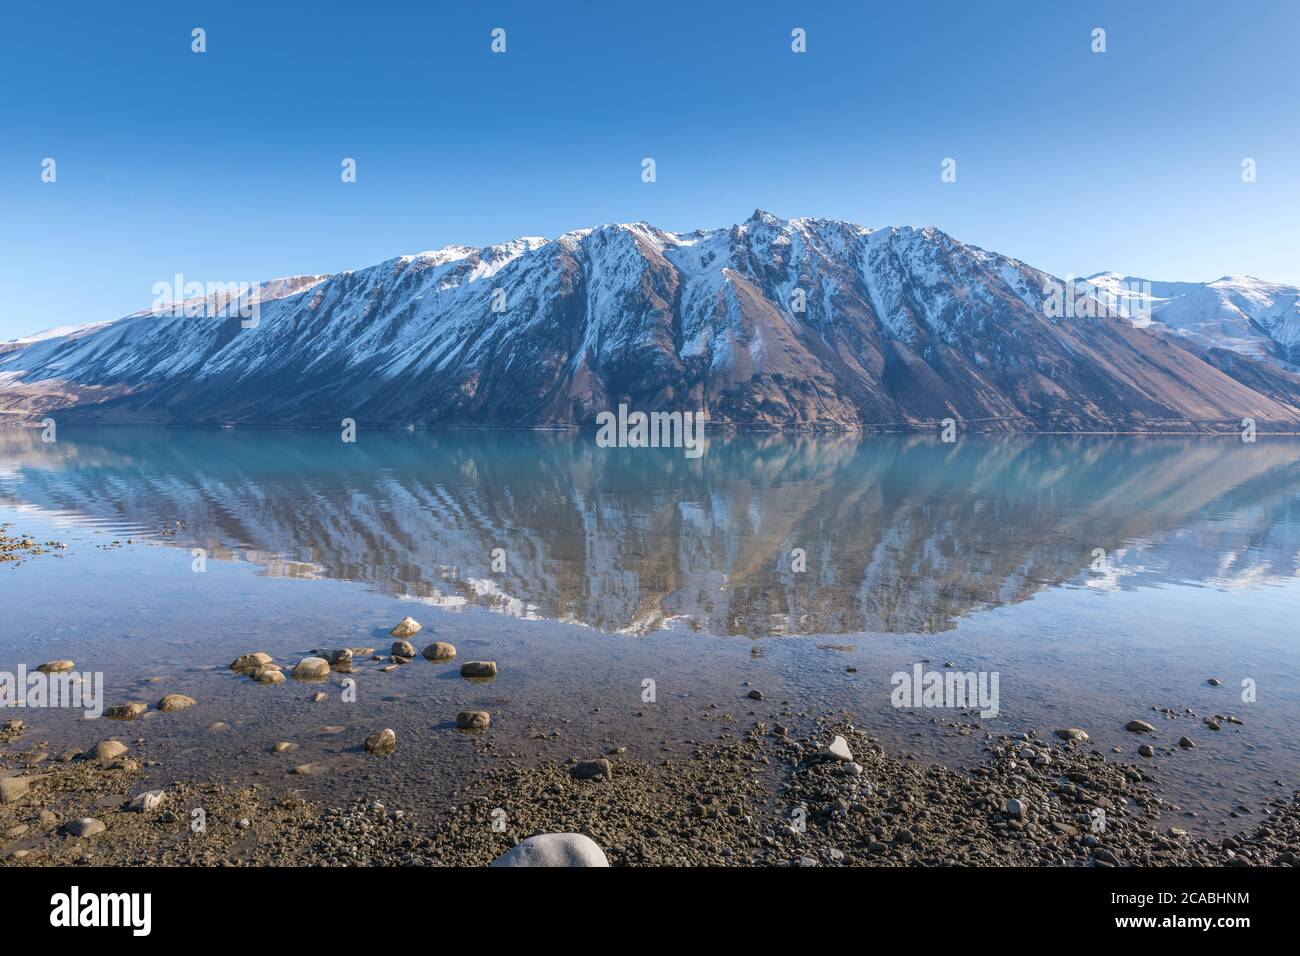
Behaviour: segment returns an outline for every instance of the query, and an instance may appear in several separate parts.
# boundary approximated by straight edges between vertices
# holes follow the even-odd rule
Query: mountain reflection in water
[[[0,504],[37,509],[158,543],[253,561],[271,575],[333,577],[448,607],[479,605],[517,616],[565,620],[609,631],[641,632],[668,627],[731,635],[944,631],[973,611],[1027,599],[1043,589],[1064,585],[1128,589],[1177,583],[1219,587],[1256,587],[1297,575],[1300,564],[1300,440],[1282,439],[1067,437],[963,438],[954,445],[920,437],[712,436],[702,459],[686,460],[678,449],[598,449],[591,433],[362,433],[353,445],[328,432],[104,429],[60,432],[57,444],[44,444],[38,431],[0,431]],[[806,571],[792,571],[796,548],[806,553]],[[505,570],[493,571],[493,549],[504,549]]]

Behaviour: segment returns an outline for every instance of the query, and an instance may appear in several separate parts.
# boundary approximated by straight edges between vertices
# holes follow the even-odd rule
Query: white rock
[[[1007,814],[1015,819],[1022,819],[1025,815],[1028,809],[1027,802],[1012,798],[1007,802]]]
[[[494,861],[490,866],[499,867],[608,867],[609,863],[602,849],[592,840],[585,835],[574,833],[558,833],[533,836],[521,842]]]
[[[837,735],[828,746],[826,752],[835,759],[841,761],[853,761],[854,757],[844,737]]]
[[[388,634],[394,638],[403,639],[413,636],[421,630],[421,624],[408,616],[402,619]]]
[[[165,794],[163,790],[159,789],[141,793],[130,801],[127,809],[137,812],[149,812],[155,810],[162,805]]]

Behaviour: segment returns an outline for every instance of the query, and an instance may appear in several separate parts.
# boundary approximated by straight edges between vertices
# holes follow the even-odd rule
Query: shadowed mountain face
[[[625,402],[637,410],[704,411],[716,425],[793,429],[918,428],[953,416],[969,431],[1234,429],[1248,416],[1263,430],[1300,427],[1300,376],[1262,349],[1252,354],[1215,347],[1213,339],[1172,333],[1160,323],[1137,329],[1127,318],[1091,318],[1080,303],[1064,319],[1047,304],[1059,282],[1024,263],[966,245],[933,228],[869,230],[845,221],[779,218],[758,212],[734,227],[674,235],[643,223],[616,225],[477,249],[455,247],[389,261],[359,272],[279,280],[263,287],[257,326],[245,329],[238,318],[185,317],[148,313],[70,333],[0,345],[0,410],[25,421],[55,412],[60,422],[338,426],[343,417],[381,426],[591,426],[597,414]]]
[[[354,445],[323,433],[111,429],[61,433],[58,444],[43,444],[34,431],[0,433],[0,504],[32,507],[180,548],[175,560],[188,563],[192,546],[258,563],[271,575],[337,577],[449,607],[478,604],[512,615],[567,620],[611,631],[643,632],[664,627],[743,635],[941,631],[980,609],[1016,602],[1064,582],[1095,587],[1141,587],[1175,580],[1244,588],[1297,574],[1300,552],[1300,441],[1275,439],[1250,445],[1223,439],[973,438],[951,445],[916,437],[714,437],[704,457],[691,462],[673,450],[597,448],[590,435],[370,434]],[[174,538],[150,533],[186,522]],[[504,568],[493,569],[493,550],[503,548]],[[800,548],[806,570],[794,570]]]

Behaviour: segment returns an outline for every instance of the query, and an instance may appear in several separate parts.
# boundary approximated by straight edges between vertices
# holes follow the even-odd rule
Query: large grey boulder
[[[128,810],[135,812],[146,813],[154,811],[161,806],[165,798],[165,792],[160,789],[143,792],[128,803]]]
[[[65,832],[74,837],[81,838],[92,836],[105,831],[106,825],[100,820],[93,818],[82,818],[67,823],[64,828]]]
[[[559,833],[533,836],[521,842],[494,861],[490,866],[497,867],[608,867],[609,863],[602,849],[586,835],[574,833]]]

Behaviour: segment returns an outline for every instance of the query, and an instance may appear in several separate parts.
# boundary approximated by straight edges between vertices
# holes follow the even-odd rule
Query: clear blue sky
[[[1300,284],[1300,69],[1296,69],[1300,5],[1293,0],[1090,2],[835,2],[581,2],[143,2],[9,3],[0,17],[0,339],[55,325],[113,318],[150,304],[153,284],[181,271],[190,280],[227,282],[348,269],[454,242],[479,244],[642,218],[673,231],[738,222],[759,206],[779,214],[847,218],[869,226],[928,224],[1061,275],[1113,269],[1154,278],[1205,280],[1236,272]],[[490,30],[507,29],[507,54],[490,53]],[[938,164],[957,158],[958,182],[941,184]],[[358,183],[340,182],[342,158],[358,160]],[[789,50],[794,26],[808,30],[808,53]],[[189,51],[195,26],[207,29],[208,53]],[[1242,158],[1257,159],[1258,182],[1241,183]],[[1090,52],[1090,31],[1107,29],[1107,53]],[[57,159],[57,183],[41,183],[41,160]],[[644,156],[656,158],[658,182],[641,183]]]

